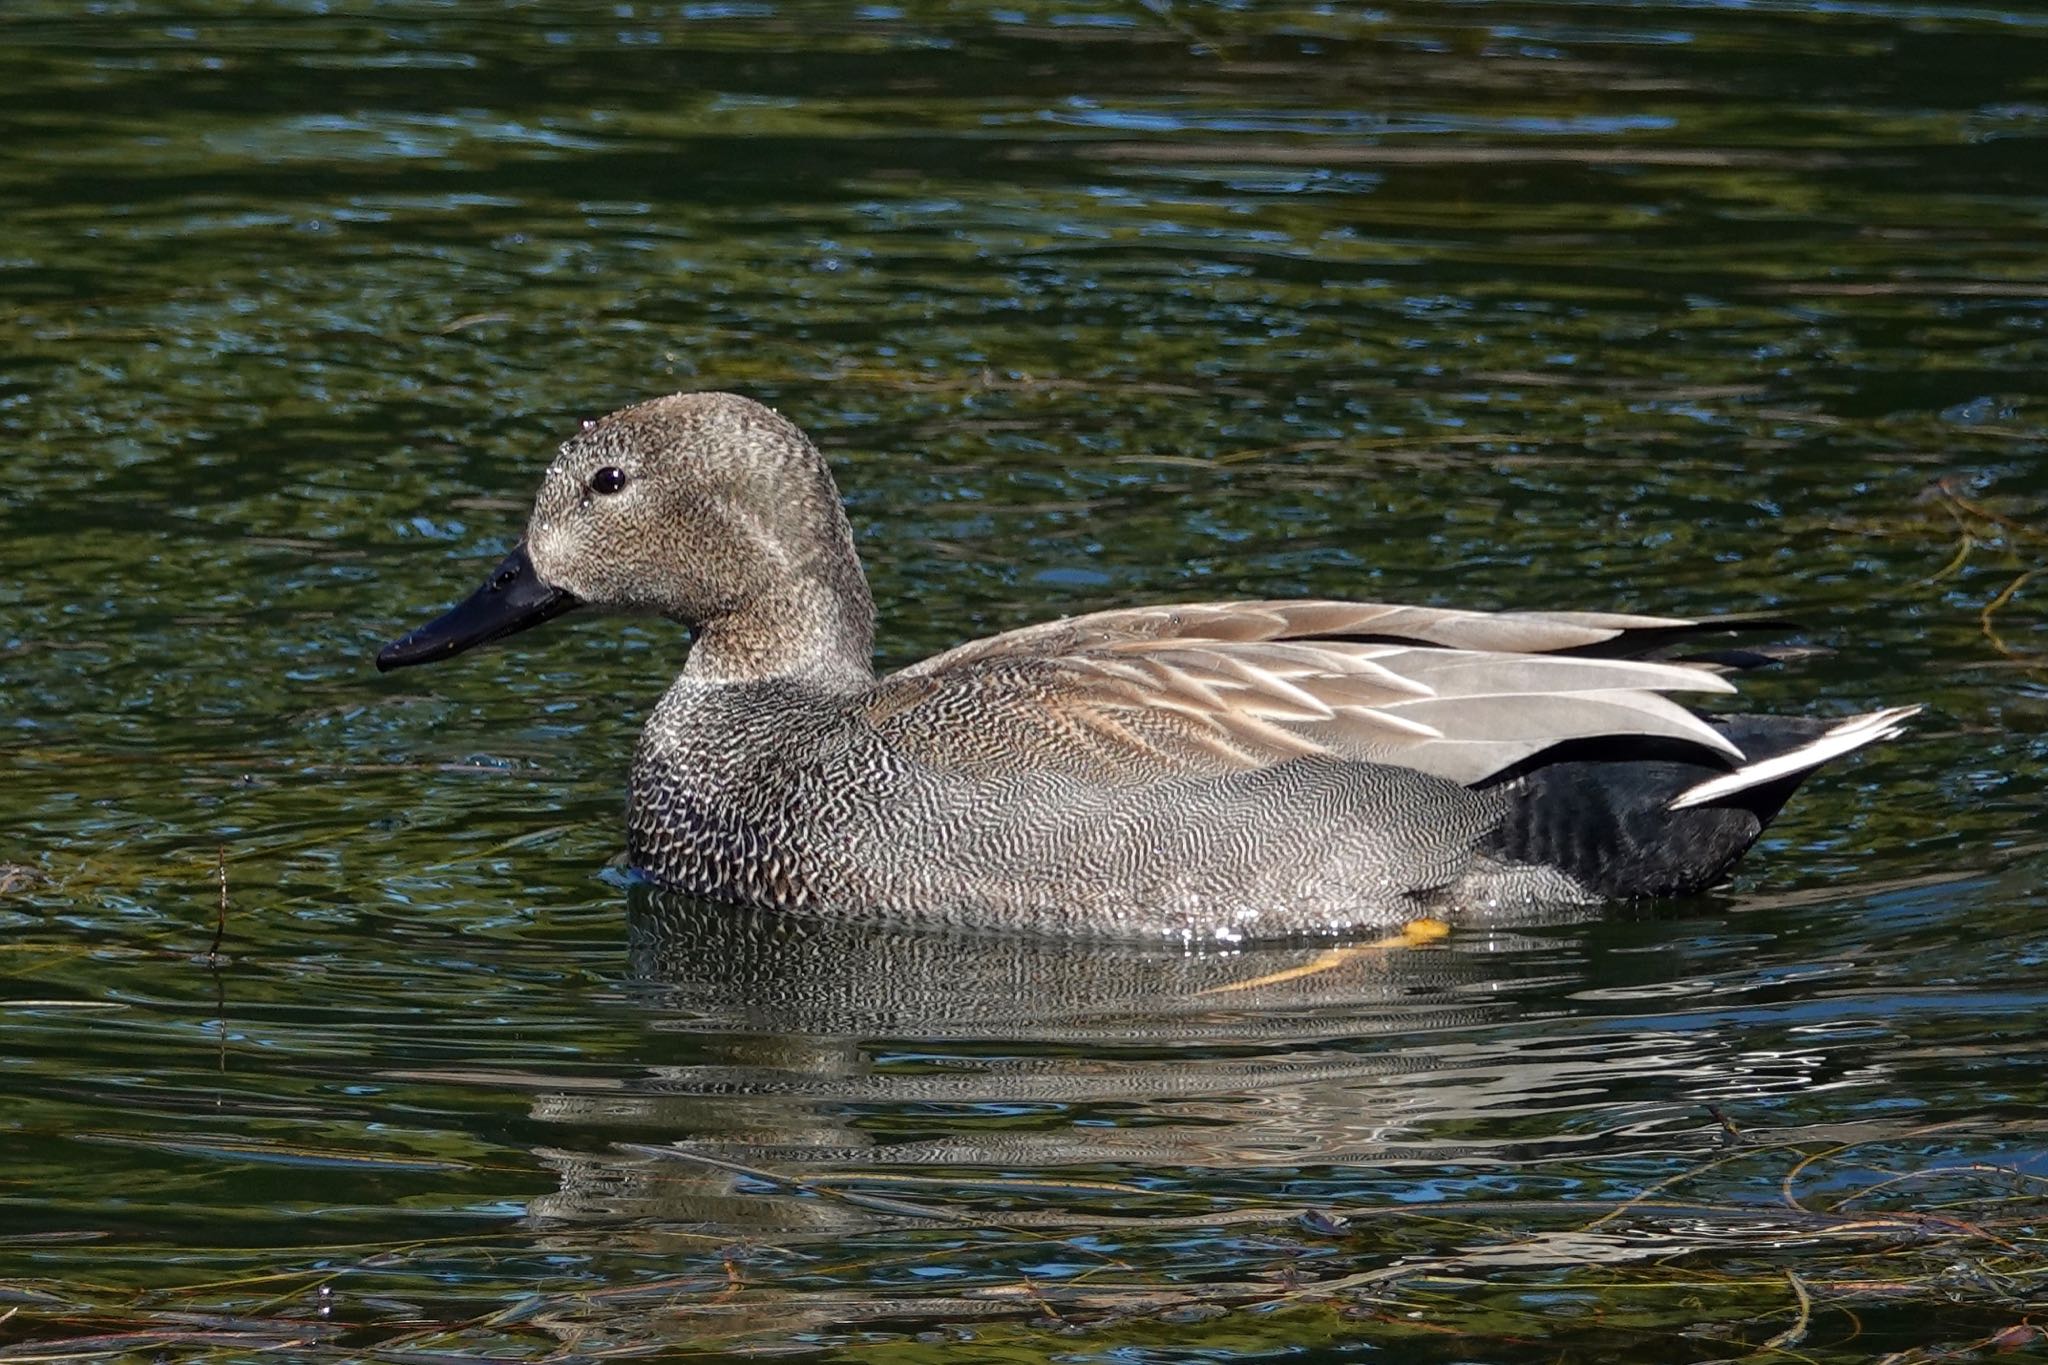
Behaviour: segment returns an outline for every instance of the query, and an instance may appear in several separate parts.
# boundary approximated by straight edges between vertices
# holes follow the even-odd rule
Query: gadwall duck
[[[1211,602],[1108,611],[1037,624],[961,646],[881,678],[871,670],[873,607],[833,476],[812,441],[774,411],[740,396],[706,392],[657,398],[582,425],[546,472],[523,540],[467,600],[379,653],[380,670],[440,660],[581,607],[667,617],[694,633],[686,665],[647,721],[632,768],[627,820],[631,864],[657,883],[710,898],[831,917],[1042,934],[1220,940],[1336,934],[1526,906],[1685,894],[1721,880],[1812,768],[1898,731],[1911,705],[1840,719],[1692,713],[1665,693],[1732,694],[1726,663],[1662,659],[1676,641],[1729,623],[1589,612],[1481,612],[1323,600]]]

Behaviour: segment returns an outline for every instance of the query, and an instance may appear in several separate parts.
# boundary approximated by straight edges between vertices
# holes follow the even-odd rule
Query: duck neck
[[[686,678],[709,683],[739,683],[785,679],[833,692],[854,692],[872,684],[873,606],[856,561],[849,577],[805,576],[746,602],[698,626],[684,672]]]

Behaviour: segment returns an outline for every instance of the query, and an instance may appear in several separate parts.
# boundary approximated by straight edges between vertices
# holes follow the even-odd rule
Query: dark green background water
[[[1979,1341],[2038,1308],[2048,916],[2042,823],[2048,564],[2048,16],[2038,7],[1865,3],[1282,6],[65,4],[12,0],[0,12],[0,1028],[0,1314],[0,1345],[35,1354],[80,1336],[174,1354],[436,1352],[503,1357],[810,1345],[893,1359],[1191,1360],[1331,1344],[1393,1359],[1716,1359],[1761,1346],[1813,1301],[1801,1355],[1844,1360]],[[1765,706],[1831,712],[1926,701],[1912,735],[1815,780],[1724,895],[1351,959],[1292,981],[1203,993],[1313,963],[1290,949],[1214,957],[875,938],[631,900],[610,878],[629,746],[685,645],[661,625],[579,620],[434,670],[375,676],[373,648],[462,593],[518,532],[536,476],[574,421],[655,393],[717,385],[778,404],[836,458],[896,664],[985,631],[1119,602],[1310,593],[1444,604],[1794,613],[1837,654],[1753,684]],[[209,966],[223,848],[230,895],[221,960]]]

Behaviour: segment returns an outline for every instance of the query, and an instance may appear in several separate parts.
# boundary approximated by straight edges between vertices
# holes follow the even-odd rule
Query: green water
[[[2048,706],[2048,542],[2048,16],[2039,7],[1868,3],[1292,6],[274,5],[12,1],[0,10],[0,1189],[0,1359],[92,1350],[185,1358],[523,1359],[797,1349],[872,1360],[1219,1361],[1311,1349],[1403,1360],[1862,1359],[1983,1344],[2042,1307]],[[1790,613],[1834,653],[1752,683],[1762,707],[1835,713],[1921,700],[1913,733],[1813,781],[1724,893],[1329,960],[1286,948],[1209,957],[867,935],[645,899],[610,874],[633,735],[686,646],[661,624],[575,620],[438,668],[377,677],[373,649],[463,593],[517,534],[536,475],[574,421],[659,392],[730,386],[779,405],[835,457],[879,603],[887,663],[1048,615],[1126,602],[1319,593],[1439,604]]]

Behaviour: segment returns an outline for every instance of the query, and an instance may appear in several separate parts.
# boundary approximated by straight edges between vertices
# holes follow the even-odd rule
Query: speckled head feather
[[[543,479],[528,526],[527,549],[539,577],[600,610],[662,615],[690,627],[699,636],[689,664],[693,676],[728,679],[801,673],[869,677],[874,613],[836,486],[822,455],[801,431],[769,408],[733,394],[675,394],[629,407],[592,423],[565,442]]]

